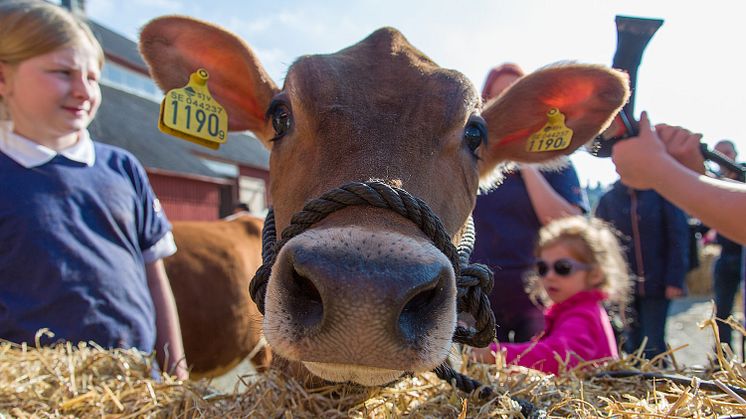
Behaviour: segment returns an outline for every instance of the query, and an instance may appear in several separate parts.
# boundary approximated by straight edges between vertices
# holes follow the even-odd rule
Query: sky
[[[392,26],[401,31],[410,42],[441,66],[459,70],[480,90],[490,68],[504,62],[516,62],[529,72],[551,63],[568,60],[610,65],[616,48],[615,15],[662,19],[664,23],[649,43],[639,69],[635,113],[647,110],[653,122],[680,125],[704,135],[703,141],[711,146],[721,138],[733,139],[738,150],[746,155],[746,89],[742,80],[746,67],[746,27],[743,23],[746,1],[637,0],[484,0],[480,1],[412,0],[279,1],[229,0],[192,1],[180,0],[86,0],[86,9],[90,18],[136,41],[141,26],[154,17],[170,14],[186,15],[208,21],[231,30],[249,43],[275,82],[281,85],[288,66],[300,55],[335,52],[359,41],[379,27]],[[579,150],[572,156],[582,184],[610,183],[618,179],[610,159],[600,159]]]

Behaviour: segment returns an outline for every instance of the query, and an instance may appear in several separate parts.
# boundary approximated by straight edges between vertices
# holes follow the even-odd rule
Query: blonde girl
[[[74,342],[94,342],[104,347],[135,347],[148,352],[155,350],[169,360],[167,368],[181,378],[186,378],[182,341],[172,293],[161,259],[175,251],[169,223],[159,206],[141,164],[127,151],[91,141],[87,129],[101,102],[101,92],[98,84],[104,59],[103,51],[86,24],[60,7],[41,1],[0,1],[0,339],[33,344],[37,330],[48,327],[59,338]],[[42,343],[51,343],[50,337],[42,336]]]
[[[527,280],[527,290],[534,300],[543,303],[546,326],[544,332],[531,342],[521,343],[494,343],[490,347],[475,352],[475,358],[487,362],[495,362],[494,353],[499,350],[505,351],[507,362],[534,368],[557,374],[563,364],[570,368],[583,361],[618,358],[617,345],[604,303],[616,305],[622,309],[627,303],[630,291],[630,281],[625,260],[615,232],[609,225],[598,219],[575,216],[554,220],[540,230],[535,253],[537,257],[535,268]]]

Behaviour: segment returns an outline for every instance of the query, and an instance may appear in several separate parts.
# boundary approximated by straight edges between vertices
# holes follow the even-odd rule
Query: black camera
[[[623,108],[617,115],[614,120],[606,130],[595,138],[588,147],[590,154],[603,158],[610,157],[612,153],[612,148],[618,141],[638,135],[638,123],[634,119],[629,117]]]
[[[591,155],[602,158],[610,157],[612,154],[612,148],[617,142],[627,138],[637,136],[639,132],[639,127],[638,122],[629,116],[624,108],[617,115],[612,123],[604,132],[597,136],[587,148]],[[746,181],[746,165],[734,161],[716,150],[710,150],[705,143],[700,143],[700,151],[704,159],[715,163],[725,169],[732,171],[736,173],[736,180],[742,182]]]

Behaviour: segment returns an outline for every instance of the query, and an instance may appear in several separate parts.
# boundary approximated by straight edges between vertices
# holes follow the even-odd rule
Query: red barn
[[[161,133],[156,126],[162,94],[149,77],[146,65],[139,53],[135,42],[89,20],[89,24],[104,48],[106,61],[102,74],[101,86],[103,101],[97,116],[89,128],[93,138],[98,141],[118,146],[132,152],[144,165],[156,194],[171,220],[212,220],[231,214],[238,203],[246,203],[254,214],[263,216],[268,205],[269,153],[251,134],[230,134],[227,142],[216,151]]]

